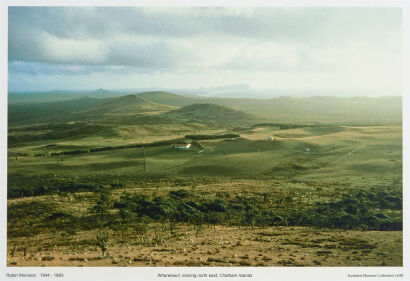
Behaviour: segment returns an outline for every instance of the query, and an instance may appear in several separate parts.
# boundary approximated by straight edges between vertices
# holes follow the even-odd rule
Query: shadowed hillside
[[[223,106],[212,104],[192,104],[170,112],[165,114],[166,117],[174,119],[179,119],[188,121],[192,120],[215,123],[249,123],[257,119],[252,115]]]

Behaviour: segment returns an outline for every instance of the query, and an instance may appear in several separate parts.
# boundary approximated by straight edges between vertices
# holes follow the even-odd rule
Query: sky
[[[402,31],[400,8],[378,7],[331,7],[325,8],[275,7],[20,7],[9,7],[8,34],[8,91],[39,91],[73,89],[129,89],[133,88],[188,89],[203,87],[216,87],[235,84],[245,84],[254,89],[271,89],[293,91],[326,91],[330,93],[344,91],[372,94],[401,95]]]

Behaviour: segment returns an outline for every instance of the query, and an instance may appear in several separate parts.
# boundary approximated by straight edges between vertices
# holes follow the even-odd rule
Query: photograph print
[[[7,267],[346,267],[403,267],[402,122],[402,17],[399,7],[89,7],[8,6],[7,243]]]

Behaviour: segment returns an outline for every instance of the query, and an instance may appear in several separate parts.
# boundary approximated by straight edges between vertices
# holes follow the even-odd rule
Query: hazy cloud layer
[[[79,81],[74,87],[88,87],[97,81],[87,84],[85,76],[101,76],[102,82],[109,78],[112,83],[100,86],[117,88],[130,79],[124,87],[145,86],[143,81],[135,86],[135,75],[152,75],[147,81],[155,81],[154,77],[180,77],[176,79],[158,79],[157,84],[151,86],[166,87],[179,81],[188,73],[192,76],[188,86],[224,85],[227,81],[221,77],[229,77],[229,82],[244,82],[256,87],[288,88],[296,83],[311,88],[338,88],[346,86],[343,77],[350,77],[354,73],[358,79],[352,84],[360,88],[385,87],[395,90],[400,89],[401,37],[401,11],[396,8],[195,8],[79,7],[9,7],[9,86],[27,83],[34,74],[47,90],[47,76],[50,81],[69,75],[72,82]],[[295,81],[293,77],[310,77],[323,74],[322,84],[305,78]],[[325,80],[329,75],[342,78],[330,81]],[[268,77],[266,82],[258,77]],[[124,75],[119,81],[116,75]]]

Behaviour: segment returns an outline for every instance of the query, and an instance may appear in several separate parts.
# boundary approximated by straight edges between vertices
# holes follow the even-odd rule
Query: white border
[[[409,195],[410,197],[409,188],[410,184],[408,176],[410,164],[410,152],[409,147],[410,141],[409,137],[410,127],[410,111],[408,110],[410,105],[410,31],[410,6],[408,2],[403,8],[402,17],[403,38],[402,47],[403,66],[402,64],[402,75],[403,115],[403,189],[403,261],[403,265],[408,278],[410,274],[409,270],[410,264],[409,256],[410,250],[410,246],[408,234],[410,230],[409,217],[409,213],[410,209],[409,204]]]
[[[289,7],[302,6],[306,7],[321,6],[332,6],[343,7],[350,6],[359,7],[363,6],[384,7],[401,7],[403,12],[403,71],[402,75],[403,93],[403,161],[404,234],[408,234],[410,230],[408,222],[409,214],[409,183],[407,173],[410,164],[409,135],[410,129],[408,108],[410,108],[409,92],[410,86],[410,65],[409,61],[410,41],[409,31],[410,27],[410,2],[405,0],[317,0],[313,1],[309,0],[257,0],[253,1],[245,0],[227,0],[223,1],[207,0],[200,1],[196,0],[151,0],[136,1],[128,0],[88,0],[84,1],[62,0],[40,0],[35,1],[25,0],[0,0],[0,55],[1,59],[0,68],[0,120],[1,124],[0,151],[0,184],[1,188],[0,205],[0,280],[23,280],[19,278],[6,278],[6,273],[49,273],[64,272],[64,278],[58,278],[62,280],[145,280],[216,280],[216,278],[199,278],[195,279],[183,278],[157,278],[157,273],[252,273],[254,278],[217,278],[217,280],[349,280],[358,278],[347,278],[347,274],[393,274],[403,273],[405,278],[363,278],[367,280],[410,280],[409,259],[410,248],[409,239],[403,234],[403,267],[307,267],[301,268],[289,267],[252,267],[248,268],[240,267],[205,267],[201,268],[191,267],[167,267],[163,268],[147,267],[138,267],[116,268],[111,267],[97,268],[60,267],[46,268],[41,267],[29,268],[6,267],[6,243],[7,169],[7,56],[8,43],[7,39],[8,7],[13,6],[285,6]],[[39,278],[24,278],[31,280],[47,280]]]
[[[86,0],[82,1],[78,0],[23,0],[5,0],[4,2],[5,6],[194,6],[198,7],[203,6],[245,6],[249,7],[258,6],[262,6],[293,7],[297,6],[302,7],[327,7],[344,7],[348,6],[355,7],[404,7],[408,1],[404,0],[251,0],[195,0],[137,0]]]
[[[6,240],[7,230],[7,219],[6,215],[7,209],[7,91],[8,71],[7,67],[8,59],[8,50],[7,46],[8,40],[8,32],[7,28],[8,22],[7,6],[6,3],[0,2],[0,57],[0,125],[0,180],[0,193],[4,196],[0,196],[0,274],[5,271],[7,252],[7,244]],[[3,276],[0,275],[0,281]]]

